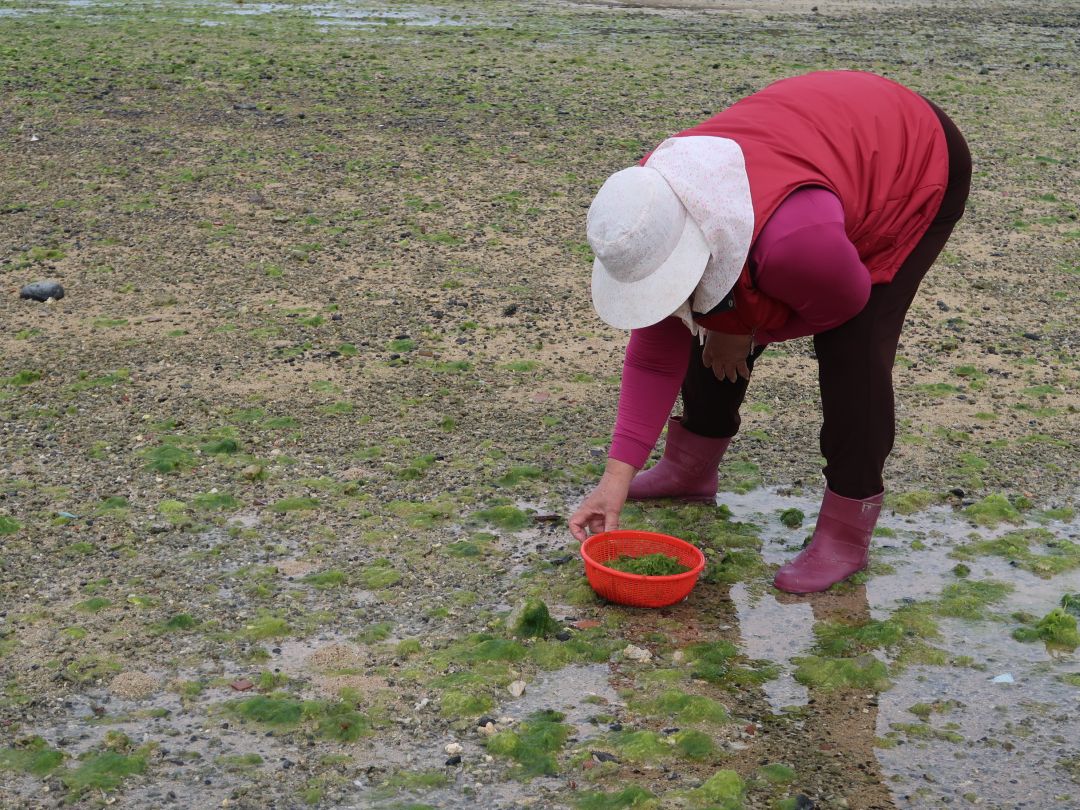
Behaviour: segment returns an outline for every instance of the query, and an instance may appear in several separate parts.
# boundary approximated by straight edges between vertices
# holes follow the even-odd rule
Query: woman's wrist
[[[603,477],[613,481],[622,482],[628,484],[637,472],[637,468],[627,463],[614,458],[608,457]]]

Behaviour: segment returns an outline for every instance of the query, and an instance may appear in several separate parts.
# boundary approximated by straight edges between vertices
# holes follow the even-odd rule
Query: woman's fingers
[[[707,354],[703,353],[702,359],[704,365],[711,368],[717,379],[723,380],[725,378],[732,382],[735,382],[740,372],[745,369],[747,378],[749,377],[749,372],[744,361],[727,360],[717,357],[713,357],[711,353]]]
[[[605,511],[597,509],[580,510],[570,518],[569,525],[572,536],[582,542],[591,534],[596,534],[606,531],[613,531],[619,527],[619,512]]]
[[[572,536],[579,541],[583,542],[587,538],[588,534],[587,529],[592,518],[592,512],[586,508],[579,507],[579,508],[570,519],[569,526]]]

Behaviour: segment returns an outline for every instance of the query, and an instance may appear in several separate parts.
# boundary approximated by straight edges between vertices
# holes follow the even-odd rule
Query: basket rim
[[[592,535],[581,543],[580,553],[586,564],[602,569],[614,578],[629,581],[652,582],[660,583],[687,579],[699,576],[706,564],[705,556],[698,547],[680,538],[665,534],[641,530],[617,529]],[[635,537],[650,539],[660,539],[672,545],[686,547],[697,557],[697,563],[692,569],[678,574],[668,575],[647,575],[618,571],[593,558],[588,552],[588,547],[603,539],[619,540],[621,536],[627,539]]]

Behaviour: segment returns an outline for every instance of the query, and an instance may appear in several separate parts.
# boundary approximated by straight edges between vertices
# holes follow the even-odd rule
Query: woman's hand
[[[719,380],[727,379],[733,383],[740,376],[748,380],[750,376],[747,360],[753,348],[753,335],[731,335],[712,331],[708,331],[702,355],[702,362],[712,369]]]
[[[634,466],[609,458],[603,476],[598,484],[577,509],[569,521],[570,530],[575,539],[582,542],[591,534],[617,529],[619,524],[619,516],[626,499],[630,483],[637,471]]]

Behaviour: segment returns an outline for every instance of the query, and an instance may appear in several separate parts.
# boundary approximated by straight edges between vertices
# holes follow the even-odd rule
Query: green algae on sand
[[[0,749],[0,770],[6,770],[26,773],[40,777],[46,776],[58,767],[64,760],[63,752],[50,748],[44,739],[38,736],[34,736],[17,742],[13,747]]]
[[[692,808],[707,808],[718,810],[741,810],[747,786],[738,773],[732,770],[720,770],[703,783],[700,787],[687,793]]]
[[[284,730],[289,730],[299,727],[302,723],[314,725],[316,736],[340,742],[353,742],[371,732],[371,721],[365,716],[356,711],[349,702],[304,701],[281,694],[260,695],[226,704],[226,709],[247,721]]]
[[[874,691],[883,691],[891,686],[886,665],[872,655],[866,654],[851,658],[828,658],[820,656],[805,656],[793,660],[797,663],[795,680],[808,686],[826,690],[850,688],[866,689]]]
[[[688,694],[678,689],[669,689],[654,699],[631,702],[631,708],[644,714],[668,716],[680,723],[691,724],[701,723],[720,724],[727,722],[730,718],[728,711],[722,704],[706,696]]]
[[[546,710],[532,714],[515,729],[499,732],[487,740],[486,746],[488,751],[497,756],[509,757],[519,764],[514,776],[526,779],[543,775],[554,775],[557,771],[557,754],[569,737],[572,729],[561,722],[565,717],[561,713],[550,710]]]
[[[529,599],[525,603],[517,617],[513,630],[513,635],[520,638],[533,638],[549,636],[559,631],[560,625],[551,617],[548,607],[541,599]]]
[[[1030,528],[1012,531],[992,539],[977,540],[961,546],[954,550],[951,556],[964,560],[972,560],[977,555],[990,555],[1002,557],[1019,567],[1044,579],[1048,579],[1058,574],[1080,567],[1080,544],[1058,537],[1051,531],[1041,528]],[[1042,546],[1043,554],[1033,550],[1032,545]]]
[[[118,787],[127,777],[143,773],[147,767],[148,749],[142,748],[135,753],[127,754],[114,751],[107,751],[87,756],[78,767],[61,775],[61,779],[73,794],[80,795],[91,790],[111,791]]]
[[[576,810],[652,810],[659,806],[657,798],[647,790],[639,786],[633,785],[614,793],[592,792],[582,793],[576,802]]]
[[[1077,629],[1077,618],[1062,608],[1057,606],[1032,626],[1018,628],[1012,632],[1013,638],[1019,641],[1028,642],[1040,640],[1044,641],[1048,647],[1073,650],[1080,645],[1080,634]]]

